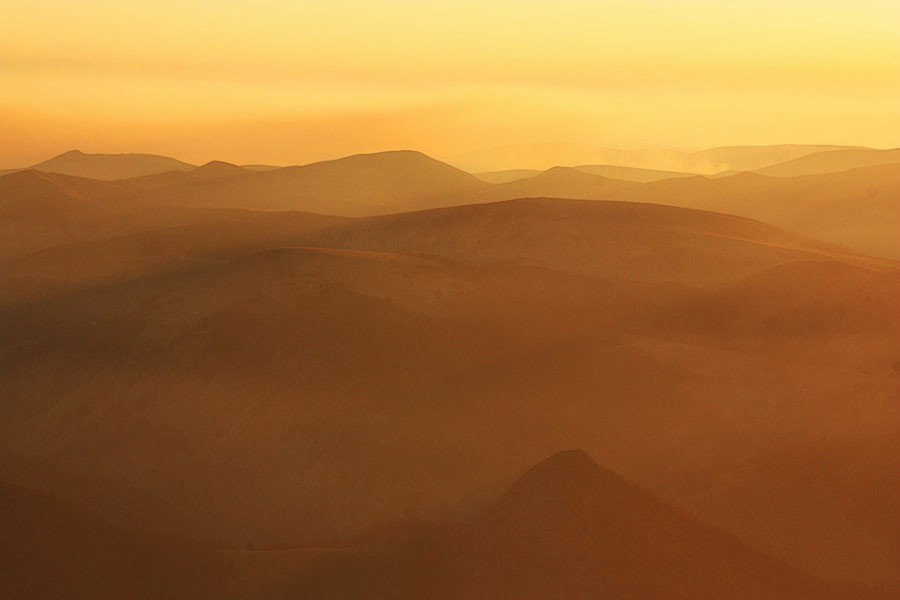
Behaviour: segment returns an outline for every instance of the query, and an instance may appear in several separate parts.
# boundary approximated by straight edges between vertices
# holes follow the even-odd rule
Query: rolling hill
[[[679,150],[660,148],[626,150],[605,148],[588,144],[556,143],[502,147],[485,150],[448,158],[448,162],[472,172],[523,169],[543,170],[556,165],[608,165],[644,169],[706,174],[710,175],[729,170],[742,171],[753,170],[795,159],[811,153],[854,148],[846,146],[820,145],[789,145],[721,147],[698,151]]]
[[[88,237],[98,231],[113,232],[124,214],[131,210],[132,191],[127,187],[111,183],[29,170],[14,173],[0,177],[0,256],[24,252],[57,245]]]
[[[890,164],[841,172],[795,177],[768,177],[748,172],[720,178],[684,177],[642,183],[611,178],[560,166],[522,179],[495,184],[488,183],[418,153],[398,152],[358,156],[299,167],[291,167],[259,172],[224,163],[213,163],[194,172],[173,171],[123,180],[104,192],[99,181],[79,183],[85,189],[95,189],[107,199],[104,204],[120,214],[124,206],[139,206],[160,213],[175,207],[292,210],[349,216],[365,216],[536,197],[647,202],[703,209],[749,217],[871,254],[893,258],[900,257],[895,232],[898,225],[896,194],[898,166]],[[8,254],[18,246],[23,252],[53,244],[55,230],[59,244],[86,238],[87,229],[49,229],[45,232],[15,231],[10,224]],[[7,179],[5,189],[8,204],[26,202],[31,192]],[[150,217],[143,226],[137,219],[130,224],[131,230],[153,229],[158,223]],[[109,202],[110,191],[118,189],[123,198],[115,205]],[[81,194],[81,201],[91,203],[91,194]],[[39,237],[31,244],[27,240],[31,234]]]
[[[831,327],[814,327],[788,344],[777,336],[801,316],[814,325],[819,321],[802,289],[859,289],[864,295],[884,294],[896,263],[843,253],[828,245],[745,218],[649,204],[533,199],[356,219],[241,211],[198,211],[206,221],[78,243],[7,260],[0,271],[19,281],[0,309],[0,428],[11,450],[77,476],[87,472],[166,500],[174,514],[187,514],[229,543],[284,544],[342,536],[410,509],[426,517],[458,515],[491,493],[512,472],[573,440],[640,483],[694,507],[711,494],[729,497],[720,474],[741,461],[760,460],[778,438],[805,443],[842,433],[873,441],[893,415],[885,372],[895,360],[891,306],[882,301],[837,302],[822,313]],[[826,524],[823,513],[795,526],[789,541],[770,529],[754,541],[773,555],[821,572],[832,568],[853,534],[843,530],[828,544],[813,542]],[[860,560],[847,565],[843,578],[885,578],[887,524],[883,514],[845,509],[844,519],[873,532],[865,544],[853,542]],[[742,527],[741,510],[775,519],[776,514],[751,496],[728,511],[715,509],[716,524],[730,532]],[[693,318],[714,308],[724,327],[711,333]],[[873,484],[863,469],[851,479],[857,488]],[[823,482],[846,481],[828,474],[838,466],[823,462]],[[35,281],[65,281],[47,293]],[[770,476],[761,470],[741,487]],[[733,290],[758,290],[745,299]]]
[[[656,181],[664,179],[688,177],[695,177],[697,173],[688,173],[676,171],[666,171],[606,165],[581,165],[574,167],[578,170],[598,175],[612,179],[618,179],[626,181],[643,182],[647,182]]]
[[[612,200],[640,201],[718,211],[753,218],[820,239],[848,246],[854,250],[895,259],[900,258],[900,244],[896,232],[900,226],[900,204],[896,200],[900,191],[900,165],[888,164],[833,173],[793,177],[769,177],[753,173],[745,173],[719,179],[678,179],[653,182],[637,188],[617,191],[606,198]]]
[[[699,285],[730,281],[750,272],[792,260],[842,260],[876,266],[880,261],[856,256],[829,245],[752,220],[723,214],[638,203],[533,198],[446,208],[368,218],[312,235],[315,245],[438,255],[479,264],[505,263],[513,261],[587,275],[658,282],[675,281]],[[598,177],[583,173],[578,176],[589,179]],[[885,260],[885,269],[894,266]]]
[[[207,181],[199,184],[161,189],[149,196],[150,201],[167,205],[265,210],[294,210],[342,216],[356,216],[397,211],[433,196],[473,191],[488,185],[473,176],[417,152],[400,151],[356,156],[302,166],[252,172],[239,176]]]
[[[881,150],[860,148],[854,149],[834,150],[814,153],[782,163],[769,166],[755,171],[763,175],[778,177],[789,177],[805,175],[832,173],[851,169],[900,163],[900,149]]]

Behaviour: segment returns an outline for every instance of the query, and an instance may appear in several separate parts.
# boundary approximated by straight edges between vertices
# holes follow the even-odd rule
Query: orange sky
[[[565,0],[551,1],[273,0],[51,0],[29,4],[0,2],[0,166],[23,166],[75,147],[88,152],[157,152],[200,163],[212,158],[244,163],[294,164],[356,152],[413,147],[445,159],[493,146],[563,142],[619,147],[654,146],[697,148],[728,144],[827,143],[900,147],[900,3],[895,0],[730,0]]]

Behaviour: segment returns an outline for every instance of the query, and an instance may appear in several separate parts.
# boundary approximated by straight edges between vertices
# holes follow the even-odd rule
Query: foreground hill
[[[900,163],[900,149],[881,150],[860,148],[854,149],[834,150],[814,153],[786,162],[759,169],[754,172],[768,176],[785,177],[831,173],[857,168]]]
[[[572,598],[720,600],[724,598],[784,600],[875,597],[856,590],[843,590],[812,579],[746,547],[733,538],[698,521],[594,463],[581,451],[566,451],[554,455],[527,471],[505,494],[470,525],[450,531],[432,531],[403,545],[394,555],[343,556],[326,561],[319,570],[298,583],[294,590],[300,598],[386,598],[409,597],[548,600],[563,597]]]
[[[211,548],[183,539],[158,537],[119,529],[48,493],[26,489],[0,482],[0,560],[4,566],[0,573],[0,595],[11,600],[42,600],[56,598],[95,600],[128,598],[143,599],[174,598],[215,598],[221,593],[221,582],[228,572],[226,565]]]
[[[847,528],[834,530],[824,509],[796,522],[789,539],[763,527],[754,543],[780,558],[823,572],[842,562],[842,578],[890,579],[890,513],[839,501],[851,489],[879,489],[870,450],[896,416],[896,384],[888,375],[896,358],[895,263],[861,257],[749,219],[651,204],[532,199],[358,219],[234,211],[207,221],[85,242],[9,259],[2,264],[6,297],[0,312],[0,434],[10,449],[75,475],[88,473],[164,500],[174,515],[183,514],[231,544],[282,544],[334,538],[412,510],[426,517],[459,515],[493,493],[508,474],[573,440],[637,481],[694,508],[709,498],[718,525],[731,532],[745,526],[747,512],[772,521],[800,490],[781,493],[765,467],[738,481],[725,475],[739,463],[767,464],[763,456],[777,448],[787,463],[823,439],[860,439],[848,473],[830,460],[814,461],[823,482],[818,502],[841,513]],[[765,483],[771,497],[735,494],[732,482],[742,488]],[[35,281],[64,281],[47,294]],[[704,314],[715,316],[719,329],[704,328]],[[858,560],[842,560],[849,544]]]

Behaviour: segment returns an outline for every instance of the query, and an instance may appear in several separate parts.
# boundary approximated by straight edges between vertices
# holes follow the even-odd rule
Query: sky
[[[0,1],[0,167],[22,167],[74,148],[87,152],[153,152],[199,163],[215,158],[240,163],[297,164],[355,153],[410,147],[446,160],[500,146],[545,147],[563,142],[621,148],[652,147],[695,149],[724,145],[798,143],[900,147],[900,3],[895,0],[479,0],[45,0],[31,3]]]

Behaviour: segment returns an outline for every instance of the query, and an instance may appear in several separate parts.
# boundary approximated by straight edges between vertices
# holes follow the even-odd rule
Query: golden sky
[[[693,148],[735,144],[824,143],[900,147],[900,3],[896,0],[450,0],[45,0],[33,3],[0,1],[0,167],[23,166],[76,147],[87,152],[155,152],[198,163],[214,158],[243,163],[294,164],[358,152],[411,147],[445,159],[490,147],[563,142],[615,147],[655,146]]]

